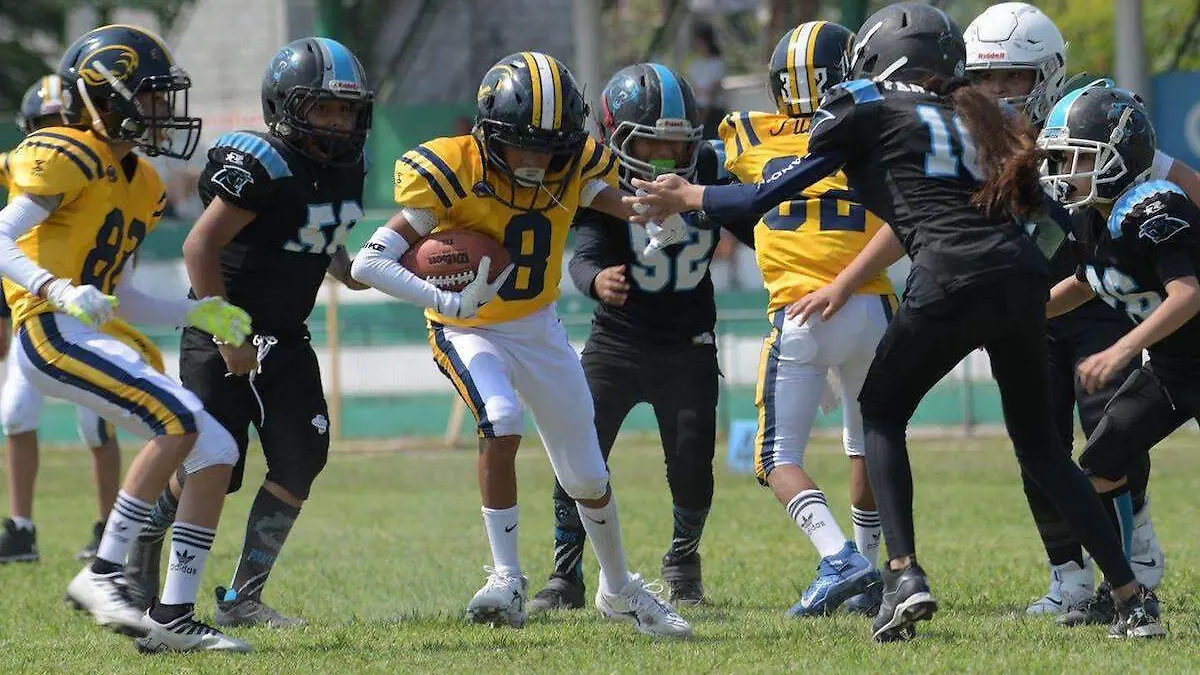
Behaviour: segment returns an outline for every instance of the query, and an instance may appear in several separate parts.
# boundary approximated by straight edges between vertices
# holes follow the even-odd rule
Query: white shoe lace
[[[668,602],[661,597],[664,587],[660,580],[645,582],[637,575],[632,575],[630,583],[633,589],[627,597],[631,610],[638,613],[654,613],[664,617],[668,621],[675,623],[683,623],[682,619]]]
[[[500,587],[507,591],[513,584],[519,588],[521,584],[522,575],[506,570],[500,570],[490,566],[485,566],[484,569],[488,574],[488,578],[483,591],[489,591],[494,588]]]

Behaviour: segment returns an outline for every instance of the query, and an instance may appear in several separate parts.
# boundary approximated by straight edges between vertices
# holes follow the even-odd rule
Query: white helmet
[[[1020,108],[1036,126],[1042,123],[1062,93],[1066,80],[1065,54],[1067,46],[1060,31],[1049,17],[1036,7],[1022,2],[1006,2],[990,6],[968,26],[964,36],[967,53],[967,72],[991,69],[1030,69],[1035,71],[1034,86],[1028,95],[1006,98],[1005,102]]]

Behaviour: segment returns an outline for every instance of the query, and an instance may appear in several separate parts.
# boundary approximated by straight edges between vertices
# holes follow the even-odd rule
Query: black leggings
[[[1044,280],[1037,277],[1015,277],[976,284],[920,307],[902,304],[880,343],[859,397],[863,414],[868,472],[879,508],[884,534],[892,559],[916,554],[913,518],[913,483],[905,436],[908,423],[923,396],[957,364],[976,348],[983,347],[990,356],[993,374],[999,386],[1006,426],[1022,469],[1047,494],[1114,587],[1129,583],[1134,578],[1119,541],[1091,484],[1064,449],[1052,419],[1048,382]]]

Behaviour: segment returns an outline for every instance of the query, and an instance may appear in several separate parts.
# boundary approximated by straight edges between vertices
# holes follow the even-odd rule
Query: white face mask
[[[513,173],[518,183],[526,187],[533,187],[542,184],[546,172],[544,168],[530,167],[521,167],[513,170]]]

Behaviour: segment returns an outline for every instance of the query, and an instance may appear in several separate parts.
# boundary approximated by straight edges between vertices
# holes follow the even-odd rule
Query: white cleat
[[[1027,615],[1050,615],[1065,614],[1071,607],[1082,604],[1094,595],[1095,571],[1091,558],[1085,558],[1085,564],[1082,568],[1074,561],[1051,567],[1051,579],[1048,593],[1027,606]]]
[[[1150,514],[1150,503],[1148,497],[1143,508],[1134,515],[1134,527],[1129,555],[1129,561],[1138,582],[1152,590],[1157,589],[1161,583],[1165,572],[1165,554],[1156,536]]]
[[[252,651],[252,646],[241,640],[232,637],[196,619],[194,613],[190,612],[166,624],[159,623],[147,612],[141,620],[147,635],[136,640],[137,649],[144,653],[168,652],[209,651],[223,651],[247,653]]]
[[[597,608],[607,618],[634,623],[639,632],[657,637],[686,638],[692,635],[692,626],[678,614],[668,602],[659,596],[663,591],[661,584],[644,582],[640,575],[633,574],[624,589],[615,594],[605,594],[602,589],[597,592],[595,600]]]
[[[142,622],[142,612],[137,603],[137,589],[126,579],[121,571],[104,574],[98,574],[91,571],[90,567],[84,567],[69,584],[65,599],[77,609],[86,611],[91,614],[97,624],[119,633],[135,636],[143,636],[146,630]]]
[[[527,578],[523,575],[489,567],[484,567],[489,574],[486,584],[473,596],[466,611],[468,619],[475,623],[490,624],[494,626],[503,625],[520,628],[525,624],[526,616]]]

